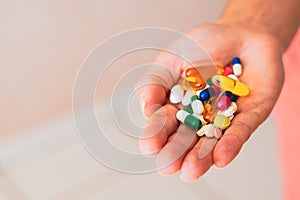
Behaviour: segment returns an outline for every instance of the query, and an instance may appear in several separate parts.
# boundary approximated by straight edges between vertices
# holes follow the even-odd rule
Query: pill
[[[204,89],[206,90],[202,90],[199,95],[199,99],[202,101],[206,101],[210,98],[210,94],[208,90],[209,89]]]
[[[185,124],[191,128],[198,131],[201,128],[202,124],[200,120],[191,114],[184,110],[179,110],[176,114],[176,118],[181,122]]]
[[[229,91],[239,96],[246,96],[249,94],[249,90],[248,86],[241,82],[240,81],[236,81],[232,79],[222,75],[214,75],[212,78],[212,83],[216,85],[224,90]]]
[[[227,77],[237,81],[239,81],[239,80],[237,76],[233,74],[229,74],[228,76],[227,74]]]
[[[199,90],[205,88],[206,84],[202,76],[198,70],[196,68],[192,67],[193,68],[188,68],[185,72],[186,77],[186,81],[188,81],[193,89],[195,90]]]
[[[231,117],[237,110],[237,106],[235,102],[231,102],[230,106],[225,110],[223,111],[221,111],[218,113],[227,117]]]
[[[192,90],[187,90],[185,93],[181,102],[183,106],[188,106],[191,102],[191,97],[195,95],[195,92]]]
[[[217,109],[221,110],[222,111],[226,110],[229,106],[231,102],[230,98],[227,96],[221,96],[218,101],[216,105]]]
[[[232,102],[236,102],[239,96],[238,96],[234,94],[233,93],[231,100]]]
[[[212,138],[210,137],[214,137],[214,132],[213,134],[214,130],[214,126],[211,124],[206,124],[208,125],[204,125],[201,129],[197,131],[197,135],[200,136],[200,137],[205,135],[206,136]]]
[[[224,75],[225,76],[229,76],[227,75],[233,74],[233,70],[231,66],[228,66],[224,68],[223,76]]]
[[[191,114],[193,114],[193,111],[191,107],[186,107],[182,109]]]
[[[212,85],[209,87],[213,89],[215,94],[213,95],[215,96],[221,92],[221,89],[215,85]]]
[[[211,104],[207,103],[204,108],[203,117],[205,121],[210,123],[212,120],[212,109]]]
[[[210,86],[214,84],[212,83],[211,78],[208,78],[206,81],[206,85]]]
[[[213,121],[214,126],[215,126],[221,129],[225,129],[229,127],[230,123],[230,119],[227,117],[223,115],[219,115],[221,114],[217,115],[214,119],[214,123]]]
[[[223,74],[224,70],[225,69],[221,66],[216,65],[218,71],[217,74]]]
[[[202,101],[201,102],[198,98],[198,96],[194,95],[191,99],[192,103],[191,101],[191,106],[194,113],[198,115],[201,114],[202,114],[202,113],[204,109],[204,107]]]
[[[239,76],[242,74],[242,65],[238,63],[237,63],[232,66],[234,75]]]
[[[202,114],[198,115],[194,113],[192,115],[199,119],[201,121],[202,125],[208,124],[207,123],[204,118]]]
[[[237,64],[241,64],[240,58],[238,57],[234,57],[232,61],[232,65]]]
[[[175,104],[181,102],[183,98],[184,92],[181,86],[180,85],[176,85],[172,87],[170,94],[170,102]]]

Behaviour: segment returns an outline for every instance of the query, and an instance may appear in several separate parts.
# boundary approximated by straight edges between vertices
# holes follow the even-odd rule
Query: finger
[[[203,144],[204,140],[209,139],[205,137],[202,137],[193,148],[185,157],[182,164],[180,178],[185,182],[191,182],[196,180],[201,176],[213,165],[213,160],[212,153],[211,151],[208,155],[201,159],[199,157],[199,152]]]
[[[197,141],[198,139],[196,133],[195,135],[195,131],[183,124],[181,125],[180,125],[173,137],[162,149],[158,155],[156,160],[157,164],[160,169],[160,173],[166,175],[171,175],[177,172],[180,168],[183,160],[188,151],[192,148]]]
[[[173,105],[169,104],[166,104],[166,105],[160,108],[152,115],[147,124],[145,129],[144,129],[139,141],[139,147],[142,153],[147,154],[154,154],[160,151],[167,141],[169,136],[174,133],[178,126],[178,121],[176,118],[176,113],[178,109]]]
[[[239,152],[243,145],[249,138],[256,128],[267,118],[270,113],[272,108],[269,107],[268,104],[262,102],[266,99],[261,95],[261,98],[256,98],[252,96],[253,94],[247,97],[240,101],[239,107],[240,111],[234,118],[229,128],[225,132],[223,136],[218,143],[217,143],[213,152],[214,158],[214,162],[217,167],[224,167],[234,159]],[[248,106],[254,104],[257,106]]]
[[[168,90],[176,83],[180,76],[182,71],[182,62],[178,57],[174,55],[169,53],[163,52],[158,57],[155,62],[152,66],[139,81],[137,85],[137,94],[140,99],[141,104],[141,108],[145,116],[146,117],[150,117],[159,107],[159,105],[165,105]]]

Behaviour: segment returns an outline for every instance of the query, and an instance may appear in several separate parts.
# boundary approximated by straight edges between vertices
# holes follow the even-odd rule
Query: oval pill
[[[232,66],[234,75],[239,76],[242,74],[242,65],[238,63],[237,63]]]
[[[223,115],[219,115],[221,114],[217,115],[214,119],[214,123],[213,121],[214,126],[215,126],[221,129],[225,129],[229,127],[230,125],[230,119],[227,117]]]
[[[204,107],[202,101],[199,100],[199,99],[195,99],[197,100],[192,101],[191,105],[192,109],[195,114],[199,114],[198,115],[203,113]]]
[[[193,68],[188,68],[185,72],[187,82],[188,80],[190,84],[194,90],[199,90],[205,88],[206,84],[202,76],[198,70],[196,68],[192,67]]]
[[[237,106],[235,102],[231,102],[230,106],[225,110],[218,113],[222,115],[223,115],[227,117],[231,117],[237,110]]]
[[[187,90],[183,97],[182,101],[181,102],[183,106],[188,106],[191,102],[191,97],[195,95],[195,92],[192,90]]]
[[[176,85],[172,87],[170,94],[170,102],[174,104],[180,103],[181,102],[183,98],[184,92],[181,86],[180,85]]]
[[[231,102],[230,98],[227,96],[221,96],[217,103],[216,107],[218,107],[216,108],[222,111],[226,110],[229,106]]]
[[[237,76],[233,74],[229,74],[228,76],[227,74],[227,77],[237,81],[239,81],[239,80]]]

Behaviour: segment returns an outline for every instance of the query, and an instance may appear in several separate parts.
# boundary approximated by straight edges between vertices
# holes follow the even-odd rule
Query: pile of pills
[[[219,139],[222,135],[224,130],[229,127],[236,111],[237,111],[237,107],[236,100],[240,97],[249,95],[249,89],[247,85],[239,81],[238,77],[242,74],[242,66],[239,58],[235,57],[232,61],[232,66],[223,67],[218,67],[218,73],[209,78],[205,82],[200,72],[194,67],[190,68],[185,71],[185,77],[180,80],[178,84],[172,87],[170,95],[170,102],[174,104],[182,104],[183,108],[176,113],[176,118],[180,121],[196,131],[198,136],[206,136],[206,137]]]

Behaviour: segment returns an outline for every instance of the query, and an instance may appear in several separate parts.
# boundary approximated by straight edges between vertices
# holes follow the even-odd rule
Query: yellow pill
[[[225,129],[229,127],[230,125],[230,119],[227,117],[223,115],[217,115],[214,119],[214,126],[215,126],[221,129]]]
[[[243,83],[239,81],[237,81],[222,75],[214,75],[212,78],[212,82],[219,87],[227,91],[229,91],[236,95],[241,96],[246,96],[249,94],[249,90],[248,86]]]

